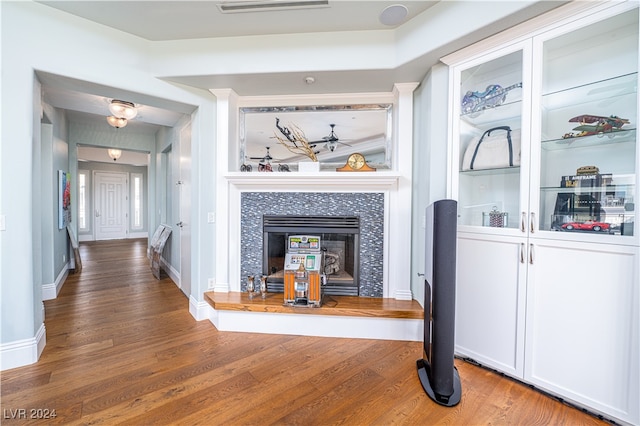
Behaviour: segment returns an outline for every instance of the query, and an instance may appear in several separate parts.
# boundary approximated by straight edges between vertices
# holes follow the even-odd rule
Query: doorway
[[[127,173],[113,172],[94,172],[94,205],[95,227],[95,240],[123,239],[127,238],[128,226],[128,190]]]

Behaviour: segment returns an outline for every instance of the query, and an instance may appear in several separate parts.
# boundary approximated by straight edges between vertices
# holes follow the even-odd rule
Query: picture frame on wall
[[[59,229],[65,229],[71,222],[71,174],[62,170],[58,170],[58,194],[59,204],[58,208],[59,224],[58,223]]]

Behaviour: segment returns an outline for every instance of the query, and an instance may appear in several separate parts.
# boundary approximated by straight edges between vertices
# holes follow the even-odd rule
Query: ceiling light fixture
[[[122,154],[122,151],[118,149],[108,149],[108,154],[110,158],[112,158],[114,162],[120,158]]]
[[[121,128],[126,126],[128,121],[126,118],[121,118],[114,116],[107,116],[107,121],[111,126],[116,128],[117,129]]]
[[[387,6],[382,12],[379,17],[380,22],[385,25],[390,26],[396,26],[403,23],[408,14],[408,10],[405,5],[398,4]]]
[[[126,101],[119,100],[113,99],[109,105],[109,109],[112,115],[118,118],[124,118],[128,120],[135,118],[137,114],[137,110],[134,104],[130,102]]]

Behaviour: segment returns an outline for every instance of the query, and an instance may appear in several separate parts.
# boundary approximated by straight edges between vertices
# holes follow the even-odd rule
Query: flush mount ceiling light
[[[123,118],[129,120],[133,119],[137,114],[137,110],[134,104],[130,102],[126,101],[119,100],[113,99],[109,105],[109,109],[112,115],[118,118]]]
[[[254,1],[234,0],[227,0],[216,5],[222,13],[233,13],[254,12],[274,10],[280,10],[303,9],[329,7],[329,0],[258,0]]]
[[[122,151],[118,149],[108,149],[108,154],[110,158],[112,158],[114,162],[120,158],[122,154]]]
[[[380,22],[385,25],[390,26],[395,26],[403,23],[408,13],[408,9],[404,5],[398,4],[387,6],[382,12],[379,17]]]
[[[107,118],[107,122],[113,127],[117,128],[118,129],[126,126],[128,121],[126,118],[122,118],[114,116],[108,116]]]

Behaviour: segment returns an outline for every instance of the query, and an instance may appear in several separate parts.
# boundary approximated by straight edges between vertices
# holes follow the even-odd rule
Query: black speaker
[[[438,404],[451,407],[457,405],[461,398],[461,387],[459,374],[454,365],[455,303],[456,271],[457,211],[457,201],[445,199],[434,202],[426,210],[425,284],[424,307],[424,329],[423,358],[417,361],[418,376],[427,395]]]

